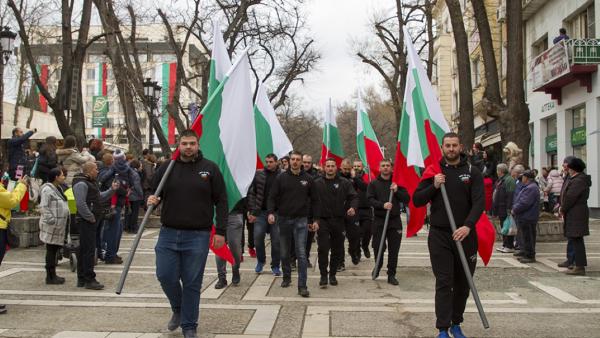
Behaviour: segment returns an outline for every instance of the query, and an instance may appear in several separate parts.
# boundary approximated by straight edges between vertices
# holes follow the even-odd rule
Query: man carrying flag
[[[156,274],[163,290],[169,300],[173,313],[167,328],[172,331],[181,326],[185,338],[195,338],[198,324],[200,295],[204,271],[209,249],[209,241],[215,212],[216,233],[213,239],[213,248],[218,249],[224,246],[228,215],[228,202],[224,178],[219,168],[214,162],[207,160],[199,149],[198,134],[192,130],[185,130],[180,134],[179,153],[171,172],[165,183],[160,196],[149,195],[148,204],[156,205],[162,202],[161,219],[162,226],[155,249],[156,255]],[[167,162],[157,170],[154,180],[155,191],[170,162]]]
[[[436,278],[435,310],[437,319],[436,326],[439,331],[438,338],[448,338],[448,328],[454,337],[459,338],[465,337],[460,329],[470,289],[460,260],[458,251],[454,241],[461,241],[468,263],[470,274],[474,274],[477,258],[477,251],[478,245],[475,227],[481,216],[485,206],[483,181],[483,177],[478,168],[468,163],[466,155],[460,153],[461,145],[459,137],[456,133],[450,132],[443,135],[442,144],[443,157],[439,164],[432,164],[424,174],[424,178],[417,188],[413,196],[413,202],[416,207],[423,207],[431,202],[430,229],[428,237],[428,245],[433,272]],[[440,187],[444,184],[451,198],[449,203],[457,225],[457,230],[452,232],[448,215],[446,211]]]

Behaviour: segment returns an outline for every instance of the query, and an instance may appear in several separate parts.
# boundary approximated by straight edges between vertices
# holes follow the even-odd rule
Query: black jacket
[[[373,215],[372,207],[368,200],[367,195],[368,184],[363,179],[363,172],[355,174],[357,175],[353,178],[348,176],[342,175],[341,176],[350,180],[354,188],[358,195],[358,214],[360,219],[372,219]]]
[[[265,168],[265,169],[257,171],[248,192],[248,210],[252,215],[257,216],[261,210],[267,210],[267,203],[270,190],[276,178],[281,172],[281,170],[271,171]]]
[[[442,171],[446,176],[446,180],[445,187],[450,200],[450,203],[457,227],[465,225],[469,227],[473,230],[485,207],[483,176],[477,167],[469,165],[465,155],[461,155],[461,162],[457,165],[448,165],[443,158],[440,162]],[[421,182],[417,188],[413,196],[413,201],[416,207],[424,206],[431,201],[430,216],[430,223],[432,227],[439,228],[446,230],[450,229],[450,224],[441,193],[441,189],[436,189],[434,185],[433,177]]]
[[[29,138],[33,135],[33,131],[28,131],[28,132],[19,137],[13,137],[8,140],[8,153],[9,167],[13,173],[18,165],[25,165],[27,158],[24,148],[25,144]],[[11,179],[15,179],[13,176]]]
[[[384,208],[384,204],[389,201],[390,189],[392,179],[386,180],[379,176],[368,185],[367,197],[371,205],[374,209],[374,216],[380,218],[385,218],[387,210]],[[390,212],[390,217],[396,217],[401,215],[400,203],[408,204],[410,200],[410,196],[408,192],[404,187],[398,186],[397,192],[393,194],[392,201],[393,206]]]
[[[318,199],[313,188],[314,179],[308,174],[301,170],[299,174],[295,175],[291,169],[278,175],[269,194],[268,203],[268,213],[272,214],[276,213],[280,216],[289,217],[307,217],[310,224],[312,221],[312,216],[311,205],[317,205]]]
[[[585,236],[589,235],[589,209],[587,203],[589,197],[590,189],[592,184],[590,176],[584,173],[580,173],[575,176],[570,178],[565,185],[561,198],[561,210],[564,214],[564,232],[566,237],[572,238]]]
[[[349,180],[340,176],[337,176],[332,179],[328,179],[325,177],[319,177],[314,181],[313,188],[319,199],[319,203],[313,207],[314,211],[314,219],[338,217],[344,217],[349,208],[354,208],[356,211],[358,207],[358,196],[351,183]]]
[[[496,181],[495,187],[493,195],[492,214],[502,219],[506,218],[508,215],[508,210],[511,209],[512,205],[515,187],[515,183],[513,178],[508,174],[504,174],[506,175]]]
[[[215,163],[204,158],[200,151],[198,157],[190,162],[176,161],[160,195],[162,204],[161,217],[162,226],[184,230],[201,230],[210,231],[213,223],[213,217],[216,210],[216,233],[222,235],[226,234],[228,210],[228,203],[225,183],[221,172]],[[154,177],[153,191],[155,191],[170,162],[166,161],[157,171]]]

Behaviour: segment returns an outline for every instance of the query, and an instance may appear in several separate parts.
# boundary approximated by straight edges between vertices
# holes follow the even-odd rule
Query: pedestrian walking
[[[508,173],[508,166],[501,162],[497,167],[498,180],[496,181],[493,195],[492,212],[494,216],[498,217],[501,225],[504,223],[509,214],[513,199],[515,187],[515,181]],[[495,250],[504,253],[514,253],[514,235],[503,235],[503,245]]]
[[[359,160],[354,160],[353,167],[355,175],[354,185],[359,197],[359,202],[358,211],[360,226],[360,241],[363,253],[366,259],[371,257],[369,247],[371,239],[371,232],[373,217],[373,210],[367,198],[367,191],[370,174],[365,173],[363,163]],[[360,250],[357,255],[360,260]],[[359,178],[362,182],[361,184],[356,178]]]
[[[277,176],[269,194],[268,205],[268,224],[276,224],[280,232],[280,248],[283,273],[283,280],[280,286],[284,288],[291,286],[290,246],[293,240],[295,244],[295,251],[298,262],[298,294],[308,298],[310,294],[307,287],[307,268],[306,243],[308,232],[308,224],[312,224],[311,204],[313,207],[318,200],[313,187],[313,178],[302,170],[302,153],[293,150],[290,157],[290,166],[288,170]]]
[[[516,222],[518,230],[522,235],[522,245],[521,249],[516,255],[521,263],[531,263],[535,262],[535,251],[537,232],[537,225],[539,218],[539,211],[540,197],[539,186],[535,180],[536,174],[530,170],[526,170],[520,177],[521,184],[517,190],[513,201],[512,212]]]
[[[442,147],[443,157],[440,163],[442,173],[421,182],[413,195],[415,206],[422,207],[431,202],[430,227],[428,239],[428,245],[433,272],[436,279],[435,306],[436,320],[436,327],[439,331],[438,338],[449,338],[449,329],[453,337],[464,337],[460,326],[464,319],[463,315],[470,290],[463,266],[460,260],[457,247],[454,241],[461,241],[468,262],[470,274],[474,275],[477,259],[477,237],[475,226],[485,208],[483,180],[482,174],[478,168],[469,164],[466,156],[460,154],[461,144],[458,134],[454,133],[446,133],[442,139]],[[441,191],[441,184],[445,184],[448,196],[452,196],[449,201],[458,229],[452,232]]]
[[[210,234],[214,218],[216,233],[213,239],[215,250],[224,246],[227,227],[227,195],[223,176],[216,164],[204,158],[199,148],[198,135],[192,130],[185,130],[180,134],[179,145],[180,156],[176,160],[159,196],[150,195],[147,203],[155,205],[162,204],[161,215],[161,228],[155,249],[156,257],[156,275],[171,305],[172,315],[167,327],[171,332],[181,326],[185,338],[196,338],[199,314],[200,293],[209,249]],[[157,171],[154,180],[154,187],[157,188],[169,164],[167,160]]]
[[[41,213],[39,223],[40,230],[39,235],[41,241],[46,244],[46,255],[45,259],[46,277],[45,284],[64,284],[65,279],[56,275],[57,254],[64,244],[68,224],[70,220],[70,213],[66,196],[64,195],[63,186],[66,179],[63,168],[52,168],[48,174],[48,182],[42,185],[40,195],[41,199],[39,207]]]
[[[94,271],[96,244],[96,233],[98,224],[103,220],[103,211],[102,202],[110,199],[118,188],[118,182],[112,182],[111,189],[101,192],[96,180],[98,172],[96,163],[90,161],[82,165],[82,174],[76,174],[73,180],[73,191],[77,208],[77,211],[75,219],[79,233],[80,245],[77,260],[77,287],[85,287],[86,289],[99,290],[103,289],[104,285],[100,284],[96,279],[96,275]]]
[[[254,236],[254,241],[257,261],[255,269],[255,273],[261,273],[266,262],[266,256],[265,241],[266,233],[269,233],[271,245],[271,270],[274,276],[281,276],[280,261],[280,241],[279,228],[276,222],[272,224],[268,222],[268,197],[273,186],[276,178],[282,172],[278,167],[277,156],[274,154],[268,154],[265,158],[265,168],[257,171],[248,192],[248,221],[254,223],[254,233],[248,236]]]
[[[334,286],[338,285],[336,277],[337,265],[343,262],[344,250],[344,233],[346,226],[346,217],[355,217],[358,206],[358,196],[351,183],[348,179],[337,175],[337,165],[335,159],[331,158],[325,161],[325,176],[317,178],[314,182],[313,189],[319,199],[318,205],[313,206],[314,218],[312,226],[312,230],[317,232],[318,236],[318,261],[320,273],[320,280],[319,284],[321,288],[326,288],[328,284]]]
[[[346,209],[354,208],[354,215],[345,215],[344,220],[345,225],[344,230],[345,236],[348,241],[348,253],[353,264],[356,265],[360,262],[361,252],[361,229],[359,209],[360,203],[358,192],[359,190],[363,191],[365,196],[362,197],[366,198],[367,183],[363,180],[362,175],[357,175],[353,168],[352,162],[348,159],[344,159],[341,164],[340,176],[348,180],[357,194],[357,204],[354,206],[347,204]],[[345,266],[345,255],[343,251],[344,248],[342,244],[342,252],[340,264]]]
[[[587,261],[584,237],[589,235],[589,209],[587,203],[589,196],[591,184],[591,177],[584,173],[586,166],[584,161],[578,158],[571,158],[567,164],[569,178],[561,195],[560,208],[560,212],[564,221],[564,234],[572,245],[574,266],[567,270],[565,274],[574,275],[586,275],[585,267],[587,266]]]
[[[387,282],[392,285],[400,284],[396,278],[397,262],[401,244],[402,235],[401,204],[408,204],[410,200],[410,196],[405,188],[397,185],[392,180],[392,175],[393,169],[391,161],[383,159],[380,163],[380,175],[368,185],[367,197],[374,210],[373,231],[373,247],[375,260],[377,257],[382,236],[386,238],[383,244],[382,253],[388,248],[387,278]],[[378,276],[383,264],[383,255],[376,269],[375,276]],[[386,215],[389,209],[389,216],[387,228],[385,233],[383,232]],[[391,201],[389,200],[390,192],[393,192]]]

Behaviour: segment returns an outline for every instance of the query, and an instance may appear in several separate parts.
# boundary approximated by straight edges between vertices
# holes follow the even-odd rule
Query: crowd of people
[[[273,276],[282,276],[280,287],[286,288],[292,285],[292,271],[297,270],[297,287],[299,296],[310,297],[307,280],[312,242],[317,242],[319,287],[338,286],[337,273],[345,270],[345,242],[348,241],[348,255],[352,264],[359,265],[362,258],[376,258],[381,242],[383,251],[389,250],[387,261],[387,283],[398,286],[396,274],[402,235],[401,213],[411,198],[405,188],[393,182],[393,162],[384,159],[379,165],[379,176],[371,180],[360,160],[345,159],[340,163],[330,157],[321,168],[314,164],[311,156],[295,151],[282,158],[270,153],[264,159],[265,168],[257,171],[246,196],[230,209],[224,176],[215,164],[201,156],[196,133],[188,129],[180,135],[180,157],[176,160],[160,194],[153,195],[171,160],[159,162],[154,154],[145,149],[140,159],[119,150],[106,150],[101,140],[93,139],[83,148],[72,135],[60,142],[49,136],[36,153],[27,147],[27,140],[33,133],[16,128],[9,143],[9,178],[18,182],[11,193],[0,187],[0,264],[4,253],[7,226],[10,221],[11,211],[32,184],[27,175],[39,182],[40,238],[46,246],[46,284],[63,284],[66,279],[55,274],[57,259],[69,235],[78,236],[77,286],[98,291],[104,287],[96,278],[94,267],[99,259],[106,264],[120,264],[124,261],[118,254],[123,231],[137,233],[139,210],[150,205],[160,206],[161,228],[156,248],[156,275],[171,304],[173,314],[168,326],[171,331],[181,326],[185,337],[196,337],[199,295],[207,258],[211,227],[216,225],[212,244],[216,249],[227,243],[233,256],[231,285],[238,285],[241,280],[240,269],[246,244],[251,257],[256,257],[255,273],[261,274],[268,262]],[[513,253],[523,263],[535,262],[536,229],[541,210],[555,213],[564,219],[564,234],[568,238],[567,259],[558,266],[569,268],[567,274],[583,275],[587,264],[583,237],[589,234],[587,200],[591,183],[582,160],[571,156],[565,158],[561,171],[543,167],[541,175],[520,165],[495,164],[479,143],[465,155],[457,134],[448,133],[443,142],[442,173],[422,182],[413,196],[416,206],[430,205],[428,246],[436,282],[436,324],[442,336],[449,329],[455,337],[461,337],[460,325],[469,290],[463,273],[452,272],[461,266],[453,241],[461,240],[469,258],[476,253],[475,224],[483,211],[499,219],[504,235],[500,253]],[[459,229],[451,232],[439,188],[443,183],[454,197],[451,202]],[[216,256],[218,279],[214,287],[218,289],[227,287],[226,260]],[[267,262],[267,234],[270,241],[271,261]],[[373,273],[378,277],[383,265],[383,258]],[[475,272],[475,260],[470,260],[470,273]],[[387,231],[382,231],[388,214]]]

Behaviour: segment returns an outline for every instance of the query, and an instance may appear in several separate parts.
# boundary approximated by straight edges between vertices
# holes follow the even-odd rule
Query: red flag
[[[216,233],[216,229],[214,225],[213,226],[211,232],[209,248],[219,257],[225,260],[231,264],[232,265],[234,265],[235,261],[231,251],[228,246],[227,244],[223,245],[221,248],[217,249],[213,246],[213,240],[214,236]]]
[[[27,211],[29,206],[29,193],[30,192],[26,191],[23,197],[20,202],[20,211]]]

